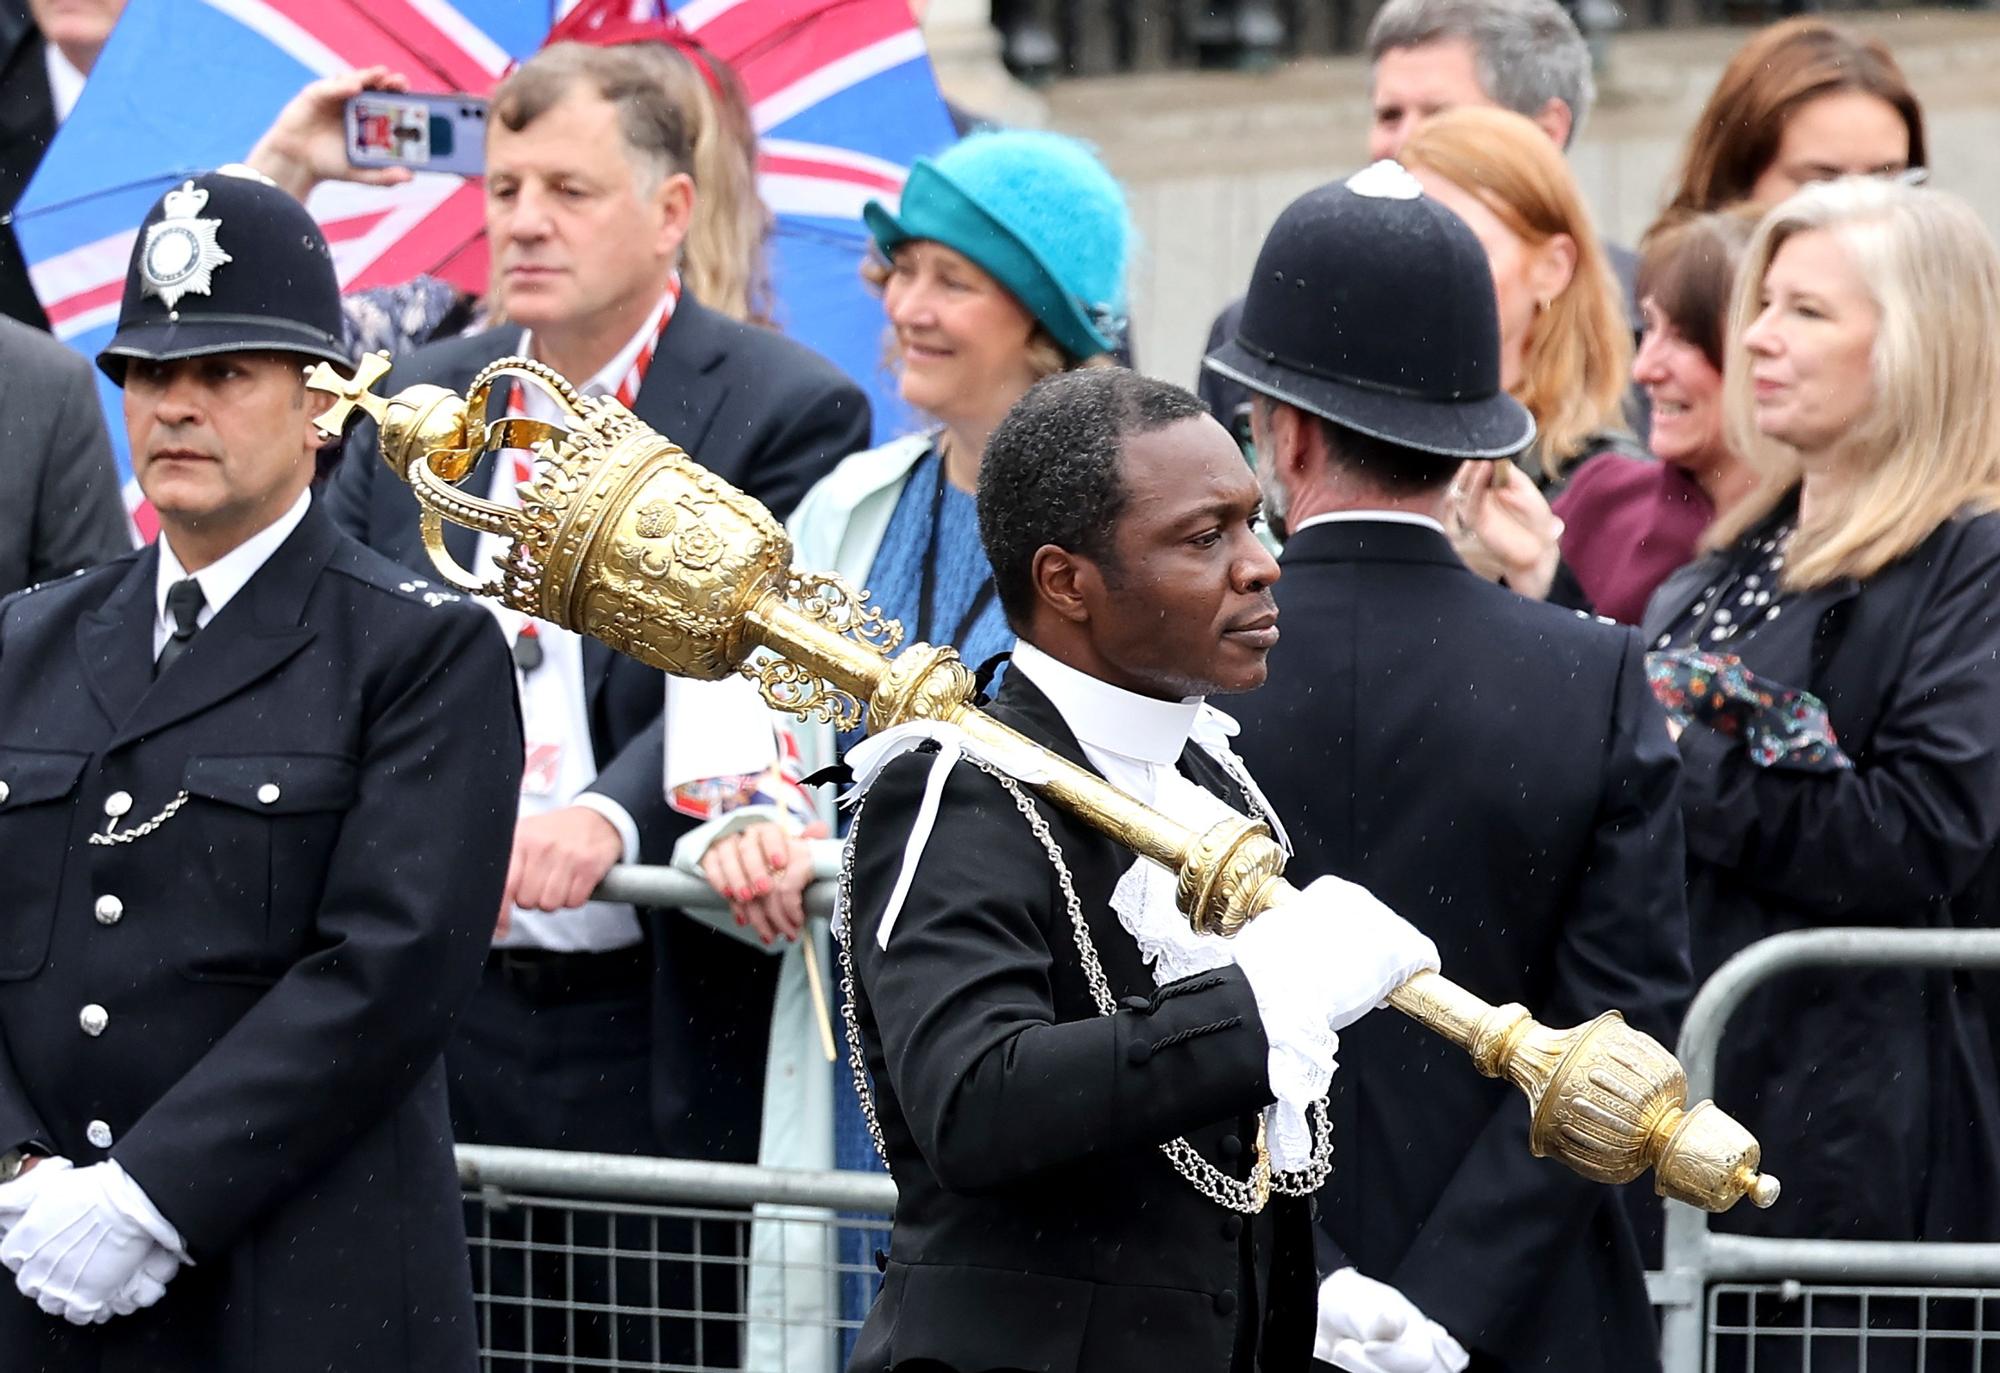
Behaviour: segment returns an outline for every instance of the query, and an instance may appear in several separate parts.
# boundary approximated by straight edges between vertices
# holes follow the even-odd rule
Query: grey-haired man
[[[1370,160],[1396,158],[1418,123],[1433,115],[1462,105],[1510,108],[1533,121],[1565,152],[1585,123],[1597,98],[1589,50],[1573,19],[1556,0],[1387,0],[1370,24],[1365,47],[1371,67],[1371,120],[1366,147]],[[1247,433],[1249,391],[1233,381],[1205,368],[1197,388],[1213,414],[1242,437]],[[1227,304],[1212,323],[1204,353],[1212,353],[1236,337],[1244,304],[1241,296]],[[1607,248],[1627,296],[1631,296],[1636,259],[1629,249],[1613,245]]]

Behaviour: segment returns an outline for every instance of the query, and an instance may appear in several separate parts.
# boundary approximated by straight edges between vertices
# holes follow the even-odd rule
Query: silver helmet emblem
[[[140,265],[142,295],[157,295],[171,311],[185,294],[210,294],[213,270],[233,260],[217,243],[220,219],[199,217],[208,200],[208,194],[189,181],[164,196],[165,217],[147,229]]]

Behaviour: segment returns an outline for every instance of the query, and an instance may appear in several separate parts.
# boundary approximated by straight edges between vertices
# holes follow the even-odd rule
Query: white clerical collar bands
[[[1095,678],[1062,663],[1023,640],[1014,646],[1011,663],[1048,697],[1081,744],[1149,764],[1171,766],[1178,762],[1195,728],[1202,704],[1201,697],[1174,702],[1135,694]]]

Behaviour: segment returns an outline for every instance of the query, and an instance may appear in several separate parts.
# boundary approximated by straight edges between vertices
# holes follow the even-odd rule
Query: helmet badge
[[[164,218],[148,228],[140,265],[142,294],[157,295],[171,311],[185,294],[210,295],[212,272],[233,259],[216,242],[220,219],[199,217],[207,202],[209,192],[195,188],[191,180],[164,196]]]

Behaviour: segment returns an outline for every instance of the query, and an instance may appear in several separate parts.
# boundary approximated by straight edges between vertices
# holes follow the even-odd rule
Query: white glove
[[[125,1316],[153,1305],[163,1296],[167,1285],[182,1266],[179,1256],[155,1244],[142,1261],[136,1274],[111,1298],[109,1305],[112,1315]]]
[[[1439,969],[1440,961],[1434,942],[1359,885],[1327,875],[1315,880],[1294,898],[1262,913],[1235,936],[1232,949],[1262,1007],[1266,985],[1303,982],[1331,1030],[1338,1032],[1383,1002],[1388,993],[1419,971]]]
[[[1429,1319],[1396,1288],[1366,1277],[1350,1266],[1330,1274],[1320,1286],[1315,1357],[1351,1373],[1462,1373],[1469,1363],[1469,1354],[1441,1325]]]
[[[79,1325],[101,1323],[120,1313],[113,1300],[124,1296],[135,1311],[151,1288],[137,1282],[151,1252],[163,1248],[177,1257],[185,1251],[178,1234],[118,1163],[106,1162],[82,1169],[62,1170],[45,1182],[0,1246],[0,1262],[17,1275],[17,1288],[45,1311]],[[157,1263],[150,1274],[163,1289]]]
[[[0,1185],[0,1240],[4,1238],[29,1207],[43,1184],[73,1166],[69,1160],[59,1157],[46,1157],[39,1160],[33,1167],[10,1182]]]

